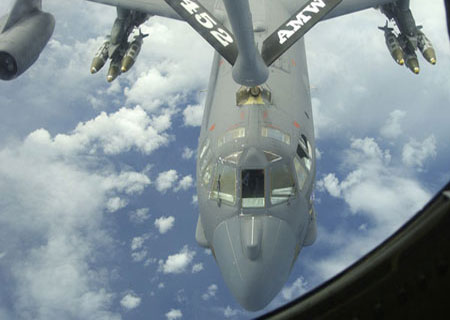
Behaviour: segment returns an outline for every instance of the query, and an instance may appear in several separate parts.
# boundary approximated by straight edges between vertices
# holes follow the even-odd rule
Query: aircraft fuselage
[[[244,308],[257,311],[267,305],[282,288],[302,247],[313,243],[316,235],[316,224],[311,195],[315,176],[315,144],[309,82],[304,41],[300,40],[276,61],[269,69],[269,77],[266,83],[256,88],[240,87],[232,78],[232,66],[216,53],[214,58],[199,141],[197,165],[197,185],[200,216],[196,234],[197,241],[203,246],[211,248],[225,280],[233,294]],[[286,18],[287,14],[281,5],[271,2],[271,13],[276,24]],[[255,32],[255,39],[259,44],[275,26],[268,23],[264,31]],[[258,21],[258,14],[253,18]]]

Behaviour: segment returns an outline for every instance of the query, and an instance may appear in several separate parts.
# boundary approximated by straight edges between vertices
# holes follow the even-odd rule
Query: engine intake
[[[16,78],[30,67],[37,59],[49,40],[54,31],[55,21],[54,17],[50,14],[37,10],[19,20],[13,25],[5,30],[0,35],[0,79],[5,80],[10,80]]]

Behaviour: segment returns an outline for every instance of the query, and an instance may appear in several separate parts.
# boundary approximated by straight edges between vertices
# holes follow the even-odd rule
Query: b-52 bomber
[[[389,50],[400,65],[405,60],[408,67],[417,73],[418,63],[413,63],[416,49],[420,49],[431,64],[436,61],[430,42],[416,25],[409,7],[410,0],[166,0],[89,0],[118,7],[118,16],[110,36],[94,59],[91,71],[98,71],[108,58],[112,60],[107,80],[112,80],[121,71],[126,71],[135,59],[145,35],[141,34],[129,45],[128,35],[149,17],[154,15],[186,21],[209,43],[216,49],[210,76],[197,153],[197,183],[199,214],[195,237],[199,245],[211,250],[226,283],[236,300],[246,309],[254,311],[262,309],[278,294],[285,283],[302,248],[314,244],[317,232],[313,193],[316,163],[313,118],[305,46],[303,35],[319,21],[375,7],[396,23],[400,33],[395,37],[387,25],[384,29]],[[16,0],[14,7],[0,22],[0,79],[9,80],[18,76],[34,63],[53,32],[54,20],[50,14],[41,11],[41,0]]]

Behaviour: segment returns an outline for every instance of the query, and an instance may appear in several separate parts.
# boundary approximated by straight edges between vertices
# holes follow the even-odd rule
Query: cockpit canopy
[[[311,169],[312,159],[312,155],[309,143],[302,139],[298,146],[296,155],[291,162],[273,152],[267,151],[261,151],[268,164],[260,168],[245,168],[245,166],[238,166],[239,160],[243,153],[243,151],[234,152],[214,163],[211,161],[204,169],[201,178],[201,182],[205,187],[209,187],[209,198],[218,202],[218,203],[233,206],[237,205],[243,208],[262,208],[287,202],[296,197],[298,193],[302,191]]]

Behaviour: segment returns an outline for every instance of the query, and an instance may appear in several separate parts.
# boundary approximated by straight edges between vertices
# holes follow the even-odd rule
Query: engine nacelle
[[[55,18],[50,14],[37,10],[19,20],[13,25],[0,33],[0,79],[5,80],[10,80],[17,77],[29,68],[38,58],[40,54],[48,42],[53,33],[55,25]],[[6,16],[1,20],[5,20]]]

